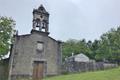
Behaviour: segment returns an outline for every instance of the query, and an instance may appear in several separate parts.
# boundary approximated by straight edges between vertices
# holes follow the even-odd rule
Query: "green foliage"
[[[81,40],[77,40],[71,39],[69,40],[65,42],[64,41],[63,47],[63,51],[62,49],[63,53],[63,59],[72,55],[72,53],[79,54],[79,53],[83,53],[87,55],[89,55],[89,51],[90,53],[91,51],[87,45],[85,39]]]
[[[5,17],[0,17],[0,58],[3,56],[8,53],[9,49],[12,39],[13,32],[14,30],[13,31],[14,27],[14,22],[11,18]]]
[[[120,72],[120,68],[116,68],[116,69],[107,70],[103,71],[89,72],[83,73],[73,74],[65,75],[57,76],[49,78],[42,79],[45,80],[120,80],[120,75],[119,77]]]
[[[94,59],[98,61],[104,61],[102,60],[116,62],[120,63],[120,27],[116,28],[118,29],[114,29],[114,28],[109,31],[108,32],[103,34],[100,39],[101,40],[94,40],[93,42],[91,41],[86,42],[86,40],[85,39],[81,40],[77,40],[71,39],[65,42],[64,41],[63,48],[63,60],[66,57],[68,57],[72,55],[71,53],[73,52],[75,54],[83,53],[87,55],[89,58]]]
[[[108,60],[111,61],[118,61],[119,63],[120,57],[120,27],[116,28],[118,29],[114,29],[114,28],[110,30],[110,31],[106,33],[101,36],[101,41],[99,49],[98,50],[100,54],[101,52],[101,59],[103,59],[103,58]],[[99,55],[98,53],[97,55]]]

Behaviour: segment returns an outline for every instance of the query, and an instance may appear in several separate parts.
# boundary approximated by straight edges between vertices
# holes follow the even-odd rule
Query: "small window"
[[[37,42],[37,50],[39,51],[43,51],[44,47],[43,49],[43,42]]]

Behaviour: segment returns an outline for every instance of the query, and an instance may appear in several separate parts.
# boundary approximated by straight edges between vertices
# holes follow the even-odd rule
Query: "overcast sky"
[[[70,38],[75,39],[81,39],[85,38],[86,40],[90,40],[99,39],[100,35],[101,35],[109,30],[114,27],[115,29],[119,24],[120,26],[120,0],[0,0],[0,16],[5,16],[12,17],[16,22],[16,29],[18,29],[20,35],[21,34],[29,34],[32,28],[32,14],[33,8],[37,8],[41,5],[39,4],[43,4],[46,9],[50,14],[50,22],[49,26],[50,30],[50,36],[58,40],[62,40],[64,41],[70,39]]]

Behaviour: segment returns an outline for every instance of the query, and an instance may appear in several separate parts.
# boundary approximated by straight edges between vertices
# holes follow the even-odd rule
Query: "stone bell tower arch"
[[[33,12],[33,30],[36,30],[44,32],[48,32],[49,30],[49,25],[48,27],[49,23],[49,14],[45,9],[43,6],[44,5],[40,5],[38,9],[34,9]]]

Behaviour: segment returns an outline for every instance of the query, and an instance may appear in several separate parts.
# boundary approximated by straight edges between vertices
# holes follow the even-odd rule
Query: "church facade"
[[[9,80],[17,80],[26,78],[34,80],[40,80],[45,76],[55,75],[59,75],[61,72],[62,57],[61,50],[61,42],[54,39],[49,36],[49,14],[42,5],[37,9],[34,9],[33,12],[33,29],[32,29],[30,34],[21,35],[17,35],[17,33],[14,37],[14,42],[11,49],[9,65]]]

